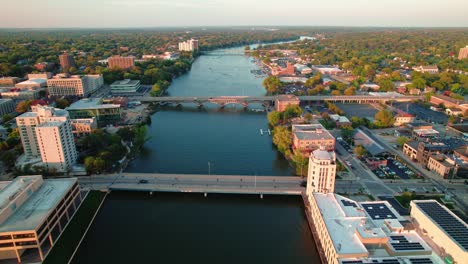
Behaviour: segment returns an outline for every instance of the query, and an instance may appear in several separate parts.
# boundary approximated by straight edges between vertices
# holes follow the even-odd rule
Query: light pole
[[[209,176],[211,176],[211,165],[209,160],[208,162],[208,168]]]

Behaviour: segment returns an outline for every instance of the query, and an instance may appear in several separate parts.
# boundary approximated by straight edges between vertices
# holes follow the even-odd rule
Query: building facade
[[[432,74],[436,74],[439,73],[439,69],[438,69],[437,65],[429,65],[427,66],[423,66],[413,67],[413,70],[419,72]]]
[[[111,89],[111,93],[117,95],[131,95],[136,93],[140,88],[140,82],[139,80],[135,80],[125,79],[126,80],[122,80],[116,81],[110,85]]]
[[[179,45],[179,51],[194,51],[198,50],[199,46],[198,44],[198,40],[194,39],[191,39],[183,42],[179,42],[178,47]]]
[[[76,67],[75,60],[74,62],[73,56],[67,53],[65,53],[60,55],[59,54],[59,59],[62,69],[66,69],[72,67]]]
[[[403,112],[399,112],[395,117],[394,127],[395,126],[401,126],[405,124],[414,122],[415,120],[415,116],[408,113]]]
[[[41,263],[51,250],[81,204],[83,199],[76,178],[56,179],[43,180],[41,175],[34,176],[22,176],[18,177],[11,182],[7,182],[0,191],[0,201],[3,206],[0,211],[0,262],[4,261],[15,261],[15,263]]]
[[[451,159],[444,155],[433,155],[429,158],[428,162],[427,167],[430,171],[432,171],[444,178],[448,178],[448,177],[453,170],[455,166],[455,161]]]
[[[292,125],[292,134],[293,138],[292,142],[294,150],[298,150],[302,152],[309,153],[322,147],[328,151],[334,151],[336,141],[334,136],[320,124],[305,124],[301,125]]]
[[[134,67],[134,57],[131,56],[127,57],[122,57],[118,55],[116,55],[107,59],[108,67],[111,68],[128,69]]]
[[[121,106],[116,104],[103,104],[102,98],[85,98],[87,99],[82,99],[72,104],[65,109],[69,112],[71,119],[94,118],[95,116],[98,127],[103,127],[107,125],[114,125],[118,124],[121,120],[122,116]]]
[[[19,101],[20,100],[32,100],[37,99],[40,97],[40,93],[41,91],[45,91],[45,89],[28,90],[24,90],[13,89],[4,92],[0,92],[0,94],[2,98],[15,100]]]
[[[468,45],[465,47],[460,49],[458,57],[459,61],[460,60],[468,58]]]
[[[310,154],[309,159],[308,171],[307,184],[307,195],[311,195],[314,193],[323,193],[334,192],[335,187],[336,167],[336,157],[334,151],[330,152],[326,151],[323,148],[315,150]]]
[[[15,104],[13,100],[9,99],[0,99],[0,118],[4,115],[13,113],[14,111],[15,113]]]
[[[297,96],[293,95],[277,95],[275,99],[275,110],[279,112],[281,112],[285,111],[288,106],[292,106],[296,105],[299,106],[300,102],[299,98]]]
[[[102,75],[71,76],[65,75],[61,75],[47,80],[49,95],[54,96],[78,96],[83,97],[87,96],[101,87],[104,83]]]
[[[73,131],[74,136],[79,137],[80,137],[91,134],[93,131],[97,129],[97,124],[96,119],[94,116],[93,118],[73,119],[71,119],[72,133]]]

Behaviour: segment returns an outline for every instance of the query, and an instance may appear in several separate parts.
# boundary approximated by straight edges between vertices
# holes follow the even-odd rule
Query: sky
[[[199,26],[270,25],[331,26],[373,26],[422,27],[468,27],[468,0],[308,0],[2,0],[0,6],[3,11],[0,17],[0,28],[110,28]]]

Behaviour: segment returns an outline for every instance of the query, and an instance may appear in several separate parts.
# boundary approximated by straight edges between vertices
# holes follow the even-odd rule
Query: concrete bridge
[[[236,96],[194,97],[148,97],[132,97],[133,100],[144,102],[163,103],[167,103],[179,105],[185,103],[194,103],[200,106],[206,103],[212,103],[217,104],[223,107],[228,104],[239,104],[245,107],[252,103],[259,103],[265,106],[272,105],[278,96]],[[383,96],[361,95],[356,95],[352,96],[297,96],[301,102],[309,102],[324,101],[346,103],[374,103],[391,101],[400,102],[407,102],[422,99],[422,96]]]
[[[99,190],[122,190],[133,191],[156,192],[177,192],[200,193],[206,195],[210,193],[225,194],[256,194],[262,197],[266,194],[271,195],[300,195],[305,191],[305,187],[301,186],[303,180],[299,177],[267,176],[216,175],[167,174],[137,173],[122,173],[122,174],[87,176],[79,177],[79,183],[81,188]]]

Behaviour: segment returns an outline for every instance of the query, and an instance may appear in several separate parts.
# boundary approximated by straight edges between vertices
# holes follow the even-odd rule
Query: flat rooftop
[[[12,101],[12,99],[1,99],[0,97],[0,103],[3,103],[8,101]]]
[[[49,214],[51,210],[54,210],[57,204],[73,185],[78,180],[75,178],[67,178],[65,179],[56,179],[44,180],[42,186],[31,195],[28,200],[11,215],[4,223],[0,225],[0,232],[6,232],[28,230],[33,230],[37,228]],[[19,183],[15,183],[16,179],[11,182],[17,189]],[[6,188],[11,188],[7,186]],[[4,191],[3,189],[0,193]]]
[[[102,104],[102,98],[85,98],[87,99],[82,99],[72,104],[64,110],[74,110],[93,109],[103,109],[120,108],[120,105],[116,104]]]
[[[307,140],[328,139],[334,139],[333,135],[320,124],[311,124],[309,125],[293,125],[292,127],[292,131],[295,136],[300,140]]]
[[[111,86],[124,85],[137,85],[141,82],[139,80],[135,80],[125,79],[126,80],[121,80],[115,81],[115,82],[111,84]]]

